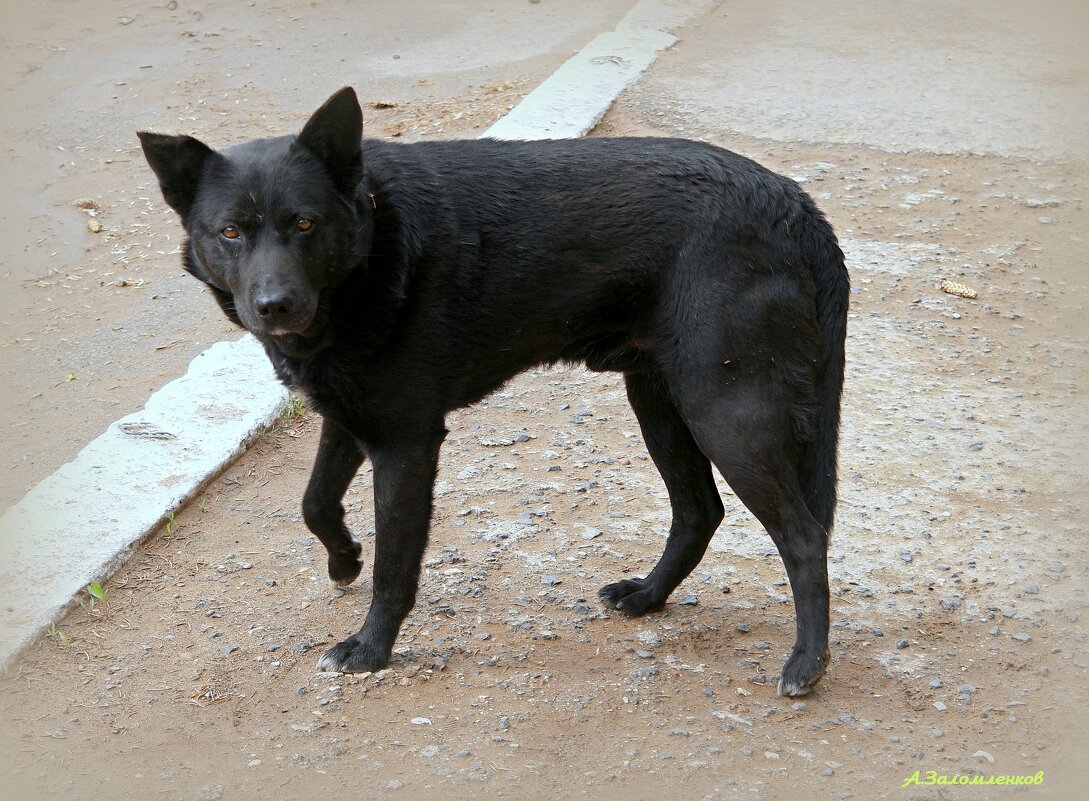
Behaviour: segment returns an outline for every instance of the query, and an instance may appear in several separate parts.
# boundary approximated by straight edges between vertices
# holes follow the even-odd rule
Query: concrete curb
[[[142,410],[118,420],[80,452],[75,459],[35,486],[23,499],[0,516],[0,584],[5,590],[5,601],[0,610],[0,666],[5,667],[43,631],[68,610],[89,582],[108,578],[144,538],[164,524],[164,516],[193,497],[278,416],[287,400],[287,390],[278,382],[261,345],[248,334],[235,342],[219,342],[193,360],[185,376],[173,381],[151,396]]]
[[[666,30],[680,25],[697,14],[708,11],[718,4],[718,0],[640,0],[617,25],[614,31],[600,34],[529,94],[508,114],[485,131],[482,137],[512,140],[532,140],[581,137],[592,130],[622,91],[654,62],[660,52],[672,46],[678,39]]]
[[[54,622],[73,607],[89,582],[106,580],[146,537],[163,525],[165,516],[192,498],[242,452],[282,412],[287,396],[259,343],[248,334],[235,342],[219,342],[193,360],[185,376],[170,383],[150,397],[143,410],[115,422],[71,461],[34,488],[0,517],[0,579],[7,599],[0,609],[0,669],[5,670]],[[592,129],[622,90],[654,61],[658,53],[678,40],[659,28],[677,25],[716,4],[717,0],[640,0],[612,32],[600,34],[482,136],[509,139],[580,137]]]
[[[627,29],[599,35],[529,94],[508,114],[488,129],[482,136],[510,140],[531,140],[561,138],[575,138],[585,135],[598,123],[621,91],[653,62],[660,50],[667,48],[678,40],[673,35],[656,30]]]

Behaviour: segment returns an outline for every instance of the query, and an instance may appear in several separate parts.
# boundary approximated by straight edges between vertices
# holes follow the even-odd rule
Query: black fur
[[[783,557],[796,602],[797,642],[780,678],[780,694],[809,692],[827,667],[829,606],[826,554],[836,500],[836,450],[849,282],[834,232],[798,185],[736,154],[705,144],[676,139],[604,138],[544,142],[450,141],[398,144],[362,138],[362,119],[355,93],[344,88],[316,112],[298,137],[258,140],[216,153],[190,138],[140,133],[145,154],[188,234],[184,267],[210,287],[227,315],[260,339],[283,382],[304,389],[324,419],[317,461],[303,501],[304,521],[328,549],[330,577],[347,585],[360,573],[360,546],[345,527],[341,498],[365,456],[373,461],[376,529],[373,602],[362,630],[322,655],[321,668],[370,671],[386,665],[400,625],[414,604],[431,515],[432,490],[447,411],[474,403],[531,365],[564,361],[624,373],[631,404],[669,493],[674,519],[664,555],[647,578],[623,580],[600,590],[606,604],[637,615],[658,609],[700,560],[724,512],[711,473],[712,463],[768,531]]]

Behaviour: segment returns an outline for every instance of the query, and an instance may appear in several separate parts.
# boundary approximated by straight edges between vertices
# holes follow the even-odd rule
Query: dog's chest
[[[305,394],[311,407],[325,417],[335,420],[351,430],[359,437],[365,439],[373,432],[383,429],[389,416],[390,392],[381,379],[359,365],[323,355],[305,360],[285,359],[281,377],[288,386],[298,389]]]
[[[346,399],[344,396],[358,397],[358,377],[329,359],[310,359],[305,361],[297,360],[286,360],[285,369],[288,385],[299,389],[305,393],[321,411],[330,410],[343,404]]]

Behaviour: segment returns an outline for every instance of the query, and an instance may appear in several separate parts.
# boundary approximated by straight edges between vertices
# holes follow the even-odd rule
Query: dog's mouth
[[[302,341],[319,336],[321,332],[321,326],[315,325],[316,321],[308,321],[305,325],[288,327],[280,326],[247,325],[247,327],[256,337],[270,339],[276,342],[291,342]]]
[[[279,329],[270,330],[264,334],[284,355],[295,357],[307,357],[329,346],[332,340],[330,327],[323,322],[319,324],[316,319],[305,329],[301,331],[294,331]]]
[[[306,326],[298,329],[292,329],[275,327],[269,329],[265,332],[269,337],[280,338],[304,337],[311,324],[309,322]]]

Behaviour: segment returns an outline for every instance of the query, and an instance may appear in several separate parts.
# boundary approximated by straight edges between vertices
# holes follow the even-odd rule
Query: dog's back
[[[689,310],[710,302],[728,309],[762,265],[770,265],[780,286],[789,283],[806,296],[812,296],[816,263],[827,264],[835,242],[831,229],[795,183],[729,151],[684,139],[616,138],[535,142],[451,141],[399,144],[366,139],[363,150],[369,182],[364,189],[380,220],[386,211],[396,217],[392,239],[410,251],[400,259],[428,317],[447,326],[442,333],[428,331],[420,354],[430,353],[436,362],[461,362],[464,354],[473,353],[486,373],[515,372],[542,360],[588,361],[594,369],[630,369],[648,365],[646,352],[676,339]],[[464,402],[471,402],[495,387],[492,382],[473,382]]]

